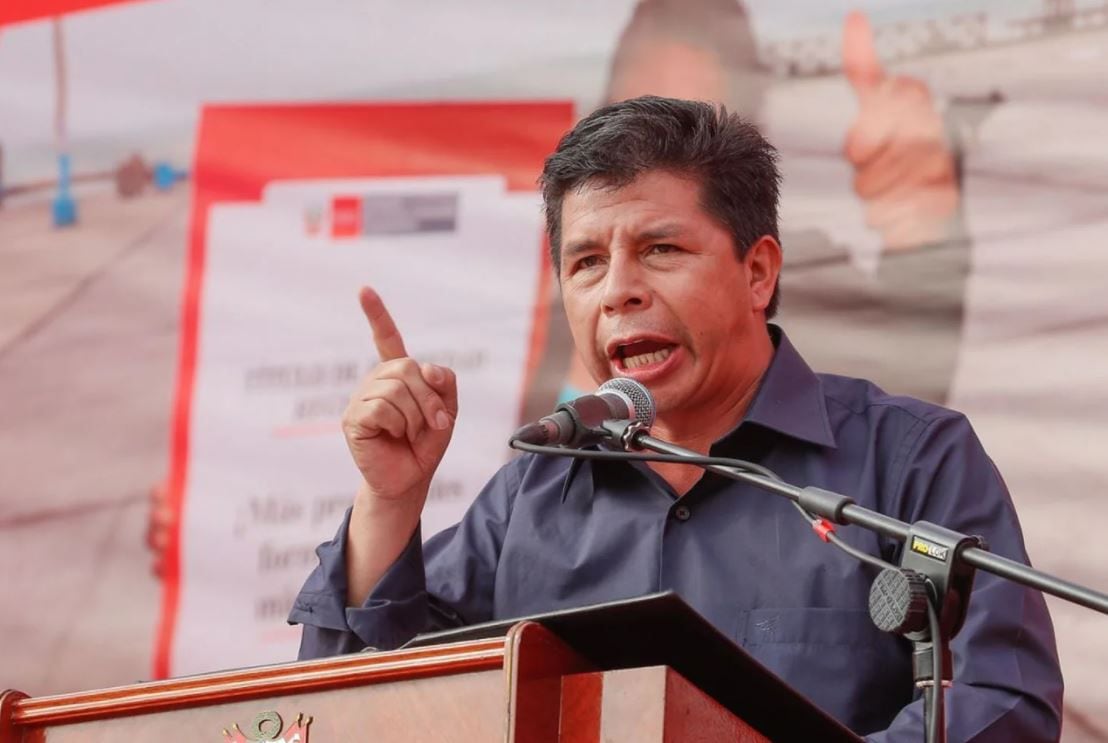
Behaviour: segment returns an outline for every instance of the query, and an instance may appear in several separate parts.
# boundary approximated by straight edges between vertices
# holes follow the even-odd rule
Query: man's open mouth
[[[615,356],[620,366],[628,370],[660,363],[666,360],[673,351],[677,345],[658,340],[644,339],[617,346]]]

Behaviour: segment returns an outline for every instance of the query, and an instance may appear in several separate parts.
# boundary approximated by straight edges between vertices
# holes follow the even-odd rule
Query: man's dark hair
[[[547,158],[540,179],[553,264],[556,270],[560,268],[562,206],[566,192],[591,184],[620,189],[647,171],[662,170],[697,179],[701,185],[701,206],[732,234],[740,261],[752,245],[765,234],[778,239],[777,214],[780,176],[777,167],[777,152],[751,123],[710,103],[646,96],[607,105],[583,119],[561,139],[554,153]],[[776,313],[780,292],[777,286],[765,313],[768,320]]]

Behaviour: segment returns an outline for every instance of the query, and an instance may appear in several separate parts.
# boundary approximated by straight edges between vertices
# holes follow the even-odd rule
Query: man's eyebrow
[[[658,240],[671,239],[685,234],[686,230],[683,224],[676,222],[669,222],[660,224],[643,230],[635,235],[636,242],[648,242]],[[592,251],[604,247],[600,241],[590,238],[583,238],[566,243],[562,251],[562,256],[567,258],[583,253]]]
[[[572,257],[576,255],[594,250],[600,247],[600,243],[594,239],[586,238],[584,239],[572,241],[563,248],[562,253],[562,257]]]
[[[637,234],[636,238],[638,242],[647,242],[678,237],[684,234],[686,230],[682,224],[674,222],[672,223],[665,223],[651,227],[642,231]]]

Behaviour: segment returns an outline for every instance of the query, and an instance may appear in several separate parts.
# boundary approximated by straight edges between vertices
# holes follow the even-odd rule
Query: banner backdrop
[[[1100,451],[1108,425],[1108,4],[1102,0],[773,0],[651,0],[424,3],[159,0],[114,4],[76,1],[6,4],[0,14],[0,408],[6,412],[0,439],[0,558],[15,565],[15,631],[0,634],[10,674],[66,672],[43,681],[44,690],[132,681],[148,667],[79,662],[57,648],[87,647],[86,631],[114,656],[135,644],[135,630],[110,611],[56,612],[68,575],[107,606],[159,606],[153,665],[157,676],[290,658],[296,640],[280,619],[312,559],[308,546],[330,535],[357,482],[335,423],[345,397],[375,358],[353,291],[358,283],[375,283],[414,350],[455,365],[464,384],[464,414],[427,519],[439,526],[455,516],[508,451],[494,446],[513,425],[595,385],[574,355],[543,246],[535,182],[544,158],[573,121],[607,102],[647,93],[714,100],[756,122],[781,152],[784,267],[780,322],[813,368],[871,378],[890,391],[918,396],[966,412],[1011,489],[1036,566],[1108,591],[1108,555],[1096,515],[1108,496],[1108,461]],[[1100,679],[1108,658],[1103,616],[1050,600],[1067,682],[1067,738],[1108,728],[1108,707]],[[152,319],[130,353],[72,355],[146,319],[160,297],[155,277],[114,258],[185,245],[185,260],[159,263],[181,280],[180,342],[175,364],[171,407],[153,393],[169,374],[149,371],[143,339],[159,331]],[[104,549],[92,552],[84,515],[160,484],[165,450],[170,461],[150,530],[169,525],[161,584],[143,584],[105,556],[141,549],[142,529],[104,529]],[[105,277],[118,277],[76,334],[57,322],[65,303]],[[75,411],[104,411],[83,446],[59,446]],[[65,560],[37,548],[61,538],[31,525],[72,523]],[[147,399],[162,417],[130,419],[118,413],[130,399]],[[872,131],[889,135],[881,157],[859,144]]]
[[[535,337],[545,323],[541,202],[531,188],[544,157],[571,121],[569,103],[220,108],[204,112],[197,160],[191,250],[169,499],[179,517],[170,548],[155,669],[160,676],[213,670],[227,664],[227,648],[235,647],[236,663],[261,664],[295,656],[298,632],[284,621],[318,543],[330,537],[356,483],[338,421],[355,386],[377,361],[367,323],[356,310],[357,287],[368,283],[379,289],[404,333],[408,351],[421,360],[450,365],[459,376],[459,407],[475,413],[460,418],[452,445],[435,477],[422,523],[427,537],[456,522],[489,475],[508,455],[503,442],[517,423]],[[317,142],[342,142],[345,132],[354,139],[330,151]],[[211,643],[216,625],[228,643]],[[515,133],[511,144],[496,136],[506,129]],[[251,184],[231,176],[249,172]]]

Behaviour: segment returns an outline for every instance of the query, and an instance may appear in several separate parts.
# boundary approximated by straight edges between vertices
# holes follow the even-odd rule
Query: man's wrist
[[[364,523],[368,521],[400,519],[418,521],[429,490],[429,485],[422,484],[411,490],[395,496],[383,497],[374,492],[364,480],[359,486],[354,501],[352,518]]]

